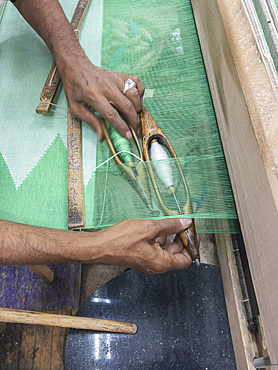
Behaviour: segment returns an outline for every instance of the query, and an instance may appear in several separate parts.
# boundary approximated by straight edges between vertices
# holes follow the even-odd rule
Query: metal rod
[[[172,193],[178,208],[180,214],[182,214],[182,212],[178,201],[175,193]]]

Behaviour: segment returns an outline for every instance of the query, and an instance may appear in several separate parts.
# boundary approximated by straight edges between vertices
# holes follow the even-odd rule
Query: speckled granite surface
[[[164,369],[177,368],[194,370],[195,369],[231,370],[236,368],[221,279],[220,269],[215,266],[202,264],[200,268],[193,266],[186,270],[170,272],[165,274],[150,276],[134,270],[127,271],[105,284],[87,299],[83,304],[76,315],[133,322],[138,325],[138,332],[134,335],[98,333],[87,331],[70,330],[66,343],[65,362],[67,370],[82,369]]]

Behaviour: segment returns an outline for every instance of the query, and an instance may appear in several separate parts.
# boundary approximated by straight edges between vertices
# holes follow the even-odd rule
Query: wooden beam
[[[222,141],[233,190],[254,286],[269,352],[272,364],[278,363],[278,322],[277,318],[278,306],[278,211],[278,103],[268,70],[270,61],[267,56],[262,55],[252,30],[246,13],[245,0],[192,0],[192,5],[212,96]]]

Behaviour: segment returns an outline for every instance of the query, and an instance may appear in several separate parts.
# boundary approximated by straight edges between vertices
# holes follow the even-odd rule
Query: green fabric
[[[147,96],[152,92],[154,96],[145,98],[144,104],[155,120],[171,141],[179,157],[184,169],[190,189],[191,196],[195,206],[193,216],[198,218],[197,227],[199,231],[216,230],[219,226],[214,226],[206,219],[236,219],[236,214],[221,144],[195,27],[190,1],[181,1],[169,2],[164,0],[140,1],[116,1],[109,0],[104,2],[104,23],[102,45],[102,66],[111,70],[139,75],[147,90]],[[96,172],[96,193],[94,218],[94,224],[99,226],[112,224],[115,212],[119,221],[125,219],[127,214],[132,218],[143,218],[152,216],[154,213],[148,211],[140,198],[123,176],[112,160],[105,167]],[[98,144],[98,163],[103,161],[110,155],[106,143]],[[164,201],[173,202],[173,198],[166,191]],[[151,193],[155,209],[159,208],[155,194]],[[179,195],[179,200],[183,206],[186,199]]]
[[[233,221],[237,217],[221,144],[189,0],[180,0],[170,3],[164,0],[132,1],[92,0],[80,33],[80,42],[93,62],[111,70],[139,75],[146,88],[144,104],[158,124],[168,137],[177,152],[189,186],[196,220],[198,232],[236,231]],[[0,185],[2,201],[0,207],[0,217],[14,221],[52,227],[67,228],[66,143],[66,117],[51,113],[48,117],[38,116],[35,111],[43,84],[52,63],[52,59],[45,45],[9,3],[0,28],[1,56],[2,70],[0,88],[5,92],[0,112],[1,120],[0,147]],[[152,188],[153,212],[149,211],[113,160],[94,171],[95,164],[99,165],[112,156],[106,142],[96,143],[96,135],[87,125],[83,124],[83,161],[86,228],[108,226],[118,221],[131,218],[163,217],[163,213]],[[187,201],[176,170],[174,176],[179,201],[182,205]],[[75,1],[63,0],[62,4],[69,19],[75,6]],[[164,199],[169,207],[174,208],[173,198],[169,196],[168,191],[159,184]],[[54,103],[66,107],[65,97],[61,87]]]
[[[39,98],[47,75],[52,64],[53,59],[44,43],[23,19],[11,3],[7,3],[0,30],[1,60],[2,71],[0,80],[1,98],[0,123],[1,121],[0,150],[2,160],[0,186],[2,199],[0,207],[0,217],[13,221],[62,228],[67,228],[66,161],[67,157],[66,148],[66,119],[63,115],[51,113],[47,116],[41,116],[35,113],[35,109],[39,102]],[[87,185],[95,167],[96,136],[93,130],[83,123],[83,146],[84,150],[83,161],[85,165],[84,172],[84,180]],[[100,48],[97,56],[95,45],[90,41],[95,33],[85,17],[81,32],[80,42],[86,50],[92,44],[93,50],[88,49],[88,54],[94,63],[99,64],[100,60]],[[55,97],[54,103],[66,108],[66,100],[61,84]],[[69,19],[75,8],[75,1],[63,1],[62,5]],[[63,110],[56,110],[64,114]],[[82,32],[87,38],[82,37]]]

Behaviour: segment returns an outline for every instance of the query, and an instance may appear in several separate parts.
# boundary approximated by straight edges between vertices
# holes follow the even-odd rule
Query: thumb
[[[182,218],[184,219],[179,219],[171,218],[173,219],[167,218],[169,219],[164,219],[156,221],[158,225],[158,231],[156,235],[156,237],[161,236],[166,236],[179,233],[191,226],[192,220],[190,219]]]

